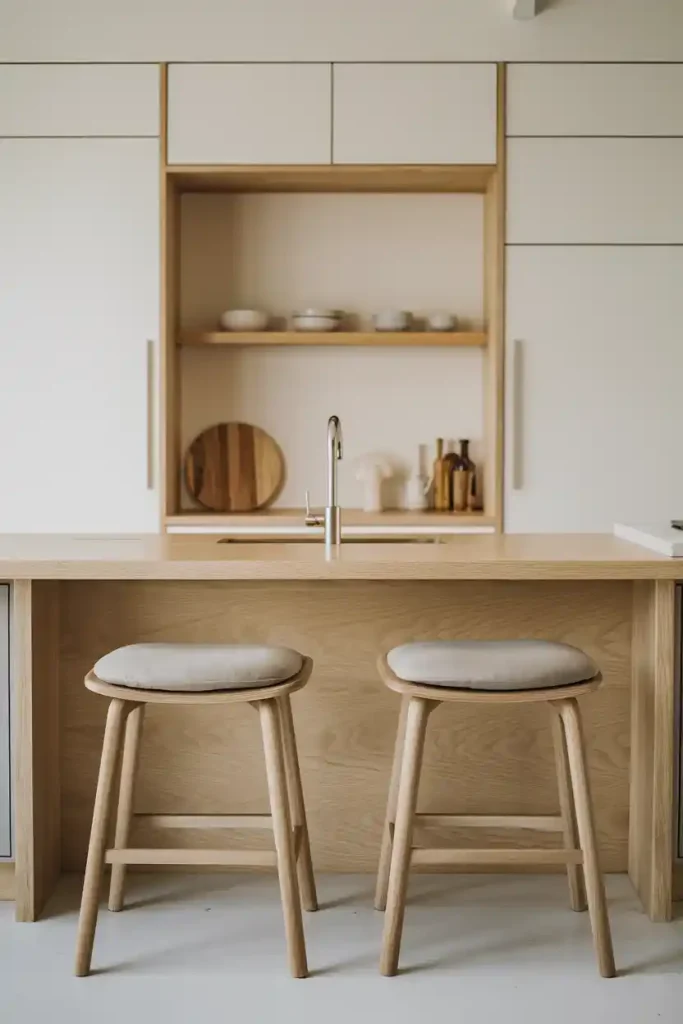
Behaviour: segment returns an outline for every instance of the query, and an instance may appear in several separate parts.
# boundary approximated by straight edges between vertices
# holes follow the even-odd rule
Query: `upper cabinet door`
[[[528,246],[507,248],[507,315],[505,529],[511,532],[611,531],[615,522],[653,522],[679,516],[683,505],[683,475],[680,471],[683,418],[680,383],[683,378],[683,346],[680,339],[683,320],[683,247],[649,246]]]
[[[156,387],[150,357],[150,342],[159,342],[159,148],[157,139],[4,139],[0,143],[0,271],[4,295],[0,307],[0,357],[3,494],[0,504],[0,532],[131,532],[158,531],[159,505],[153,456]]]
[[[595,244],[683,244],[683,138],[648,139],[628,138],[514,138],[507,141],[507,241],[511,244],[553,243]]]
[[[494,64],[361,64],[334,64],[334,135],[333,162],[343,164],[492,164],[496,163],[497,70]]]
[[[331,161],[331,66],[327,64],[174,64],[169,67],[168,90],[168,162],[176,164],[325,164]]]
[[[132,65],[96,64],[6,64],[0,66],[0,137],[69,136],[158,136],[160,128],[160,70],[157,64]]]
[[[507,72],[507,131],[510,136],[683,136],[683,64],[511,64]]]

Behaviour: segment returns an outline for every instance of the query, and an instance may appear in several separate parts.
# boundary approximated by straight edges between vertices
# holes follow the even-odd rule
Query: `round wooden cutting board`
[[[233,422],[217,424],[205,430],[194,439],[187,451],[184,464],[186,486],[190,495],[205,508],[220,512],[248,512],[264,507],[277,496],[284,480],[284,457],[275,440],[261,428],[243,423]]]

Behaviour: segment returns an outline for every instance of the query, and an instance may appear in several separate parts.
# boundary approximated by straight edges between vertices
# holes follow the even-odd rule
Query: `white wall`
[[[510,14],[512,0],[0,0],[0,61],[146,61],[399,60],[525,61],[603,60],[683,61],[683,2],[679,0],[545,0],[545,11],[532,22],[515,22]]]

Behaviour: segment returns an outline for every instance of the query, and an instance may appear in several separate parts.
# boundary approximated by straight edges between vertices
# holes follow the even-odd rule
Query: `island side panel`
[[[656,921],[669,921],[672,916],[673,887],[675,767],[675,634],[676,584],[669,581],[639,581],[634,584],[632,679],[631,795],[629,847],[629,874],[649,917]]]
[[[607,870],[626,871],[628,823],[628,769],[632,587],[631,582],[366,582],[78,581],[61,583],[62,805],[63,870],[82,870],[91,817],[107,702],[84,689],[83,676],[100,656],[119,645],[141,641],[265,642],[292,645],[315,659],[312,682],[292,700],[316,870],[375,872],[400,702],[380,683],[375,665],[378,652],[412,638],[547,637],[580,645],[596,660],[606,676],[603,690],[582,700],[595,793],[601,850]],[[424,812],[555,814],[558,808],[551,726],[545,707],[443,708],[430,719],[420,803]],[[247,709],[149,707],[142,743],[137,809],[141,813],[259,813],[268,804],[257,717]],[[440,839],[464,846],[510,844],[510,832],[473,833],[448,831]],[[144,845],[168,845],[168,834],[140,825],[132,841]],[[216,833],[175,832],[173,843],[215,845]],[[513,838],[523,846],[552,845],[556,837],[524,833]],[[229,845],[254,845],[254,832],[227,836]]]
[[[4,862],[0,864],[0,901],[13,901],[15,897],[15,868],[13,862]]]
[[[55,581],[16,580],[13,584],[11,648],[13,669],[14,738],[15,876],[16,917],[18,921],[36,921],[53,890],[61,869],[61,825],[59,740],[60,736],[59,659],[59,593],[61,584]]]

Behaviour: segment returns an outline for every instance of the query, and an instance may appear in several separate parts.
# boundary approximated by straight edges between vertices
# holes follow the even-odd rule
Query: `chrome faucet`
[[[327,436],[327,500],[323,517],[310,510],[308,491],[306,495],[306,516],[305,521],[307,526],[315,526],[324,525],[324,534],[325,546],[327,551],[341,542],[341,509],[338,503],[337,463],[343,458],[343,440],[341,423],[338,417],[333,415],[328,419]]]

